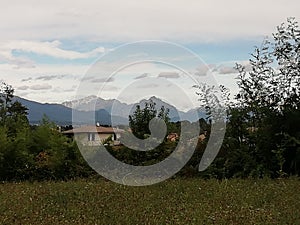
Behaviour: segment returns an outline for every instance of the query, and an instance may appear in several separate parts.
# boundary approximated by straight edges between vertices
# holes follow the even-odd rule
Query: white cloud
[[[252,68],[249,61],[229,61],[227,62],[222,62],[221,64],[213,66],[212,68],[213,72],[216,72],[220,75],[225,74],[223,75],[230,74],[237,74],[238,72],[238,70],[236,68],[236,63],[240,64],[240,65],[244,66],[246,72],[247,71],[251,71],[252,69]]]
[[[234,67],[222,66],[219,68],[218,69],[219,74],[230,74],[237,73],[237,71]]]
[[[82,49],[90,49],[79,45],[86,43],[106,43],[110,46],[116,46],[116,44],[145,39],[159,39],[167,41],[172,41],[182,44],[189,42],[193,43],[224,42],[231,40],[248,40],[257,39],[262,40],[261,36],[268,35],[275,31],[276,26],[285,21],[287,17],[299,15],[300,2],[296,0],[289,0],[288,4],[283,0],[267,0],[263,1],[255,0],[249,2],[234,0],[223,1],[195,0],[186,1],[156,0],[146,2],[137,0],[125,1],[109,0],[91,0],[87,2],[68,0],[60,1],[56,0],[39,2],[34,0],[22,1],[11,0],[1,3],[0,20],[5,22],[0,23],[1,36],[0,42],[0,78],[16,87],[16,94],[25,95],[30,99],[45,102],[61,102],[72,98],[83,75],[87,73],[89,66],[76,64],[69,65],[47,64],[39,64],[26,56],[32,53],[38,56],[46,56],[62,60],[89,59],[100,55],[107,50],[102,47],[82,52]],[[142,73],[159,74],[157,67],[150,63],[141,63],[137,65],[131,65],[119,71],[113,83],[104,90],[108,97],[114,97],[114,90],[118,90],[130,75],[135,82],[142,78],[150,78]],[[234,75],[230,74],[230,64],[225,63],[223,67],[212,65],[213,72],[217,75],[223,72],[224,76],[216,76],[217,81],[236,89]],[[178,78],[170,80],[188,88],[188,83],[181,74],[164,72],[159,77]],[[111,68],[116,68],[109,62],[103,62],[98,65],[103,75],[95,78],[97,82],[102,82],[105,75],[112,73]],[[208,68],[204,66],[198,68],[198,75],[207,75]],[[131,59],[141,57],[143,53],[126,56]],[[72,47],[63,45],[61,41],[72,41]],[[171,56],[174,63],[180,62],[181,58],[176,58],[169,54],[165,57]],[[249,64],[245,63],[246,69],[249,70]],[[59,79],[62,73],[67,75]],[[133,88],[132,96],[136,95]],[[95,83],[96,88],[100,83]],[[158,92],[162,87],[157,87]],[[16,51],[21,56],[16,55]],[[74,47],[78,44],[79,48]]]
[[[63,77],[63,75],[48,75],[44,76],[40,76],[34,79],[37,80],[42,80],[47,81],[55,79],[59,79]]]
[[[140,79],[148,77],[150,75],[148,73],[144,73],[140,75],[135,77],[134,79]]]
[[[151,83],[148,84],[144,84],[140,86],[137,87],[139,88],[143,88],[141,89],[148,88],[152,88],[150,89],[155,88],[161,87],[159,84]]]
[[[179,78],[180,77],[179,73],[175,72],[163,72],[159,73],[158,77],[171,78]]]
[[[237,0],[217,1],[205,0],[201,1],[193,0],[187,1],[181,0],[177,1],[167,0],[163,1],[155,0],[146,2],[137,0],[126,1],[112,0],[91,0],[87,2],[82,1],[64,0],[41,1],[30,0],[26,1],[6,1],[1,4],[0,21],[6,21],[0,24],[1,36],[2,40],[22,39],[49,40],[79,38],[87,39],[91,41],[120,42],[144,39],[160,39],[178,41],[222,41],[227,39],[246,38],[253,38],[273,32],[275,27],[288,17],[299,15],[300,2],[296,0],[289,0],[287,5],[286,0],[265,0],[241,1]],[[75,55],[54,51],[50,54],[61,54],[68,58]]]
[[[34,90],[47,90],[52,88],[52,86],[48,84],[37,84],[30,86],[29,89]]]
[[[24,82],[31,81],[32,79],[30,76],[29,78],[25,78],[20,81]]]
[[[35,53],[40,55],[44,55],[56,58],[66,59],[70,60],[77,59],[82,59],[94,57],[99,56],[100,53],[104,53],[105,49],[102,47],[96,48],[91,51],[83,53],[75,51],[69,50],[65,50],[60,47],[61,43],[58,41],[47,42],[47,41],[43,42],[39,41],[32,41],[17,40],[13,41],[8,41],[0,43],[0,59],[9,63],[17,65],[20,67],[34,67],[34,62],[29,59],[22,57],[18,57],[13,55],[13,50],[17,50],[24,53]]]
[[[25,85],[17,87],[17,90],[23,90],[21,91],[26,90],[48,90],[52,88],[52,86],[48,84],[35,84],[30,86],[26,85]]]
[[[98,78],[91,80],[91,82],[96,83],[103,83],[112,82],[116,79],[112,77],[108,77],[110,78]]]
[[[120,90],[120,87],[112,85],[107,85],[107,84],[100,90],[103,92],[115,92]],[[95,89],[98,91],[99,91],[99,88]]]
[[[201,65],[197,67],[194,73],[195,75],[200,76],[206,76],[209,71],[215,67],[215,65],[211,64],[210,65],[202,64]]]
[[[77,89],[73,87],[79,85],[80,80],[83,76],[87,70],[88,66],[80,65],[64,65],[48,64],[38,65],[34,68],[22,68],[22,70],[14,68],[14,65],[6,64],[0,64],[0,79],[11,85],[15,88],[15,94],[22,97],[25,93],[28,99],[36,101],[47,102],[62,102],[73,97]],[[42,76],[60,76],[63,74],[65,75],[62,79],[48,80],[45,86],[31,86],[34,85],[42,85],[41,80],[35,80]],[[67,95],[60,92],[52,92],[52,89],[45,89],[51,86],[54,88],[61,88],[65,90],[73,89],[73,94],[70,90]],[[23,91],[26,89],[26,93]],[[36,90],[38,89],[44,89],[42,90]],[[33,92],[32,87],[34,90]]]
[[[25,90],[29,89],[29,86],[25,85],[21,86],[20,86],[16,89],[21,90]]]
[[[15,66],[13,67],[17,69],[22,68],[31,68],[35,67],[34,62],[31,60],[27,58],[23,57],[14,57],[12,53],[13,49],[8,49],[5,47],[1,46],[1,43],[0,46],[0,61],[6,62]]]

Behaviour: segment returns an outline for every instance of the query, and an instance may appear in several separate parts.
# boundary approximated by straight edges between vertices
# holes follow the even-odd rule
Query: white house
[[[62,132],[64,134],[71,136],[76,135],[76,139],[80,141],[82,144],[92,146],[96,146],[101,144],[105,140],[111,137],[112,141],[113,141],[114,145],[116,145],[120,144],[119,140],[124,130],[116,128],[111,127],[95,126],[89,125],[91,126],[83,126],[69,130]]]

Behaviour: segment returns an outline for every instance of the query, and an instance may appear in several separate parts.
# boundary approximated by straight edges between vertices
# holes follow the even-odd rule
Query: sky
[[[298,19],[300,4],[299,0],[257,0],[247,1],[229,0],[225,1],[217,0],[140,1],[136,0],[123,1],[109,0],[63,1],[53,0],[38,1],[34,0],[20,1],[2,1],[0,12],[0,80],[12,85],[15,90],[15,94],[21,97],[40,102],[59,103],[90,95],[97,95],[105,99],[116,98],[126,102],[132,102],[140,98],[157,95],[163,99],[170,98],[169,102],[176,101],[181,109],[187,109],[189,100],[196,102],[198,97],[192,87],[199,74],[213,77],[215,83],[223,84],[231,89],[234,94],[237,90],[236,81],[236,73],[232,67],[236,63],[247,64],[254,47],[260,45],[265,37],[276,31],[276,27],[290,17]],[[155,58],[155,62],[151,60],[151,56]]]

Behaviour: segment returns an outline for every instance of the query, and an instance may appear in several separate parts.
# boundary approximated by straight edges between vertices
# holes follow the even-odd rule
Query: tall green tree
[[[247,146],[249,152],[255,160],[256,167],[261,168],[261,172],[276,169],[278,174],[289,173],[295,173],[300,174],[299,147],[300,134],[299,112],[300,106],[300,30],[297,21],[293,18],[289,18],[286,23],[282,23],[274,34],[272,39],[266,39],[260,47],[256,47],[250,61],[250,70],[246,70],[244,66],[237,64],[238,76],[238,83],[240,90],[236,97],[238,104],[234,107],[241,109],[239,116],[243,119],[241,124],[246,124],[246,131],[243,132],[241,138],[243,145]],[[235,117],[231,117],[231,123],[232,125]]]
[[[141,108],[140,105],[137,105],[135,110],[132,115],[129,115],[129,125],[134,135],[139,138],[142,139],[146,138],[151,133],[149,128],[149,124],[152,119],[157,118],[163,120],[166,124],[168,128],[170,122],[169,113],[169,109],[168,109],[163,106],[161,107],[159,111],[157,111],[156,107],[156,103],[151,100],[149,102],[145,102],[145,104],[144,108]]]
[[[0,124],[3,125],[7,122],[6,121],[8,115],[8,111],[11,105],[13,96],[14,90],[11,86],[3,82],[1,82],[0,85]]]
[[[8,131],[10,135],[14,135],[15,134],[18,127],[25,127],[29,125],[29,123],[27,117],[27,111],[28,109],[19,102],[13,100],[14,94],[14,90],[11,85],[5,84],[7,83],[2,82],[0,85],[0,125],[8,127]]]
[[[1,83],[0,88],[0,139],[1,143],[0,150],[0,177],[5,179],[24,178],[28,175],[27,173],[32,164],[33,160],[33,155],[29,153],[28,149],[30,134],[29,123],[27,119],[27,108],[18,102],[13,100],[14,94],[14,89],[9,85],[5,83]]]
[[[69,139],[57,130],[57,126],[44,116],[39,126],[30,126],[27,117],[27,108],[14,99],[14,89],[9,85],[1,82],[0,89],[0,180],[49,179],[62,179],[73,178],[79,176],[86,176],[93,173],[82,157],[74,141]]]

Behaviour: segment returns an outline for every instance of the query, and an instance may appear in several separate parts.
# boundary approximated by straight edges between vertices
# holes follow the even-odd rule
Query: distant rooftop
[[[116,128],[111,127],[95,126],[90,125],[88,126],[84,126],[72,129],[73,130],[68,130],[61,133],[67,134],[82,133],[101,133],[105,134],[116,133],[120,133],[124,132],[124,130]]]

